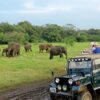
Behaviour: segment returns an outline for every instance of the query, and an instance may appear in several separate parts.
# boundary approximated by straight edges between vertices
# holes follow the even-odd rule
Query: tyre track
[[[33,87],[29,88],[26,92],[25,90],[21,92],[20,93],[17,89],[17,91],[13,91],[7,94],[5,94],[1,96],[0,95],[0,100],[50,100],[48,88],[49,84],[48,83],[46,84],[42,84],[40,87],[40,85],[34,88]],[[97,97],[92,99],[95,100],[100,100],[100,94],[99,96],[100,92],[100,91],[99,91],[96,96]],[[63,98],[62,100],[64,100]]]

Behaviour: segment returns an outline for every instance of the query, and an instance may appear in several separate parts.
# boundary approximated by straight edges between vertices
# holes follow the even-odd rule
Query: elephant
[[[52,46],[52,44],[40,44],[39,47],[39,52],[42,53],[43,53],[44,49],[47,53],[49,50]]]
[[[26,42],[24,46],[25,52],[27,52],[32,51],[31,46],[32,48],[31,44],[27,43]]]
[[[67,60],[67,49],[66,51],[65,47],[61,46],[53,46],[52,48],[51,46],[50,53],[50,59],[53,59],[53,56],[55,56],[59,55],[61,57],[59,58],[63,57],[63,54],[65,54]]]
[[[7,57],[8,49],[9,48],[4,48],[2,51],[2,57],[4,54],[5,53]]]
[[[20,47],[19,43],[13,42],[9,44],[8,45],[8,49],[7,56],[9,57],[13,57],[17,55],[20,55]]]

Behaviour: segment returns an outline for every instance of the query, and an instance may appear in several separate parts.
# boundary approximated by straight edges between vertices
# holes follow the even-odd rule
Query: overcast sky
[[[14,24],[18,23],[18,22],[26,20],[30,22],[35,25],[41,25],[50,23],[51,24],[60,24],[58,25],[72,24],[80,28],[100,28],[100,0],[0,0],[0,22],[8,22]]]

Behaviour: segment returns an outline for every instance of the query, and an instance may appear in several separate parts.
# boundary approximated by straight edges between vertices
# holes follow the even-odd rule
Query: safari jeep
[[[96,91],[100,89],[100,55],[96,54],[93,55],[89,55],[79,56],[75,58],[72,58],[68,59],[68,66],[67,75],[59,77],[55,77],[53,81],[50,85],[50,94],[51,100],[58,100],[58,98],[63,97],[67,99],[65,100],[93,100],[93,94],[95,97]]]

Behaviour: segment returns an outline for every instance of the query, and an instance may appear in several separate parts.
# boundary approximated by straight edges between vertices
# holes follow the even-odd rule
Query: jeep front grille
[[[67,92],[65,91],[70,91],[72,86],[68,83],[69,78],[60,78],[59,77],[60,81],[61,82],[57,83],[56,82],[57,88],[58,93],[60,91]]]

